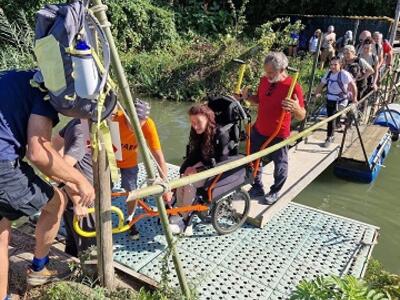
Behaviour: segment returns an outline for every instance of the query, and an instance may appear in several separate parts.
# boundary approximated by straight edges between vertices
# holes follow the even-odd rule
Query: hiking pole
[[[265,149],[272,141],[274,139],[275,139],[279,132],[282,126],[283,122],[285,118],[289,112],[284,110],[282,110],[279,120],[274,132],[273,133],[262,145],[260,149],[260,151]],[[289,90],[287,94],[286,99],[291,99],[293,94],[294,89],[296,85],[299,75],[299,71],[293,68],[289,67],[288,66],[288,70],[291,71],[295,72],[294,76],[293,76]],[[255,163],[253,174],[254,178],[256,176],[259,169],[260,165],[261,158],[258,158]]]
[[[155,173],[153,170],[149,154],[145,146],[146,142],[143,134],[135,107],[133,103],[133,98],[124,71],[110,27],[111,25],[106,14],[107,6],[102,4],[102,0],[92,0],[93,6],[91,10],[97,17],[105,32],[108,41],[110,45],[111,59],[112,65],[114,69],[124,106],[127,111],[128,115],[138,141],[140,153],[142,155],[148,178],[154,182],[155,178]],[[162,196],[156,197],[158,210],[160,214],[161,223],[168,245],[170,249],[180,285],[182,291],[182,295],[186,300],[191,299],[190,289],[187,283],[179,257],[175,247],[175,242],[169,227],[168,217]]]

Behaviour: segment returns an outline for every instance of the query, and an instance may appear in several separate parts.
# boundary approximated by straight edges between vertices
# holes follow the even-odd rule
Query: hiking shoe
[[[140,238],[140,233],[137,229],[135,225],[134,225],[130,228],[129,233],[129,238],[132,240],[139,240]]]
[[[265,193],[262,187],[263,186],[257,185],[259,184],[254,184],[248,192],[251,199],[252,199],[265,196]]]
[[[269,192],[266,196],[265,194],[264,201],[264,203],[268,205],[272,205],[277,202],[277,201],[279,197],[278,193]]]
[[[330,137],[328,137],[323,145],[324,148],[328,148],[334,141],[334,137],[332,136]]]
[[[36,272],[34,271],[30,268],[28,268],[27,273],[27,284],[30,286],[38,286],[43,285],[47,283],[55,281],[61,279],[57,277],[59,275],[57,271],[55,270],[50,270],[46,268],[48,267],[44,267],[41,271]]]

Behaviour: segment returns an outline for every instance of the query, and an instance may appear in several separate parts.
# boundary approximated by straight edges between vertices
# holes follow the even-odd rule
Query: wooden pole
[[[119,88],[119,91],[122,97],[123,105],[127,113],[134,130],[136,137],[138,141],[139,147],[150,183],[154,182],[156,175],[153,169],[150,156],[147,150],[146,143],[135,108],[132,95],[124,71],[110,27],[111,25],[108,20],[106,13],[107,6],[102,4],[102,0],[91,0],[94,5],[91,9],[93,11],[103,28],[110,46],[111,58],[112,67],[113,67]],[[168,217],[162,197],[156,197],[157,201],[157,207],[160,214],[160,218],[162,226],[168,245],[170,249],[182,292],[183,299],[191,299],[190,289],[189,289],[178,254],[176,250],[174,238],[170,230]]]
[[[392,25],[390,37],[390,42],[393,46],[395,40],[399,24],[400,10],[400,0],[397,1],[397,2],[395,14],[395,19],[393,24]]]
[[[101,285],[109,289],[114,289],[113,249],[112,232],[111,207],[111,194],[110,171],[105,149],[106,147],[102,146],[98,153],[97,160],[93,160],[94,187],[96,192],[95,208],[96,214],[96,223],[97,263],[98,274]],[[104,146],[104,140],[101,131],[97,134],[99,138],[98,142]]]

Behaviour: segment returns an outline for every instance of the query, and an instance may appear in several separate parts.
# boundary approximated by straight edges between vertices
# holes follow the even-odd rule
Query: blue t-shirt
[[[33,78],[34,71],[14,71],[4,71],[0,72],[0,160],[13,160],[24,157],[26,152],[27,138],[27,132],[28,122],[31,114],[41,115],[52,120],[54,127],[59,121],[58,114],[49,102],[43,99],[46,94],[31,86],[29,81]]]

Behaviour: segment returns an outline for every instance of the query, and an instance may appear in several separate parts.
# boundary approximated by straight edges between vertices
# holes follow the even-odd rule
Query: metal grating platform
[[[333,215],[298,204],[292,203],[273,217],[271,221],[262,229],[247,225],[230,235],[218,236],[210,224],[203,224],[196,219],[192,237],[180,237],[177,242],[177,248],[181,258],[185,272],[191,284],[195,286],[201,299],[209,300],[220,299],[287,299],[294,287],[304,278],[312,279],[319,275],[334,275],[352,274],[358,277],[362,276],[366,263],[375,243],[378,228],[370,225]],[[126,233],[114,236],[114,259],[121,264],[157,281],[161,280],[162,266],[166,256],[166,242],[157,218],[141,220],[137,225],[141,235],[140,241],[131,241]],[[171,258],[168,258],[171,271],[168,275],[171,286],[178,285]],[[124,199],[118,198],[112,201],[121,208],[125,208]],[[171,172],[177,176],[177,167],[170,166]],[[142,168],[140,180],[144,181],[144,173]],[[148,199],[150,205],[155,205],[154,200]]]

